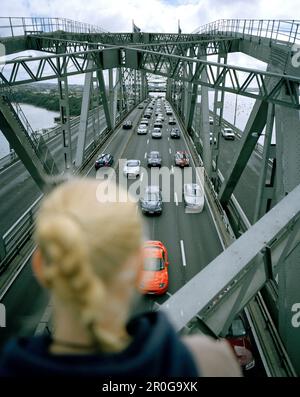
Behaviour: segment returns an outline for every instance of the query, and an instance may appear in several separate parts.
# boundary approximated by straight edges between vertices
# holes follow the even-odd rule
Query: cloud
[[[109,31],[127,32],[132,30],[132,18],[142,31],[163,32],[177,32],[177,24],[179,18],[182,31],[188,33],[200,26],[221,18],[255,18],[259,19],[266,18],[277,19],[281,18],[290,19],[292,14],[293,19],[300,18],[300,9],[298,5],[299,0],[271,0],[253,0],[249,2],[242,0],[146,0],[90,0],[83,3],[82,0],[12,0],[1,4],[1,14],[7,16],[27,16],[62,17],[98,25]]]

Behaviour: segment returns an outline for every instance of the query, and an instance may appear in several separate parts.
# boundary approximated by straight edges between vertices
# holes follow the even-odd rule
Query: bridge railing
[[[53,32],[58,31],[62,31],[72,33],[99,33],[106,32],[105,30],[98,26],[93,25],[72,20],[64,18],[51,18],[29,17],[0,17],[0,37],[11,37],[20,36],[28,34],[37,34]]]
[[[35,215],[39,207],[43,195],[40,195],[34,202],[25,212],[10,228],[0,239],[0,275],[4,272],[13,258],[16,257],[22,248],[32,236],[34,225]],[[93,156],[93,153],[99,144],[100,145],[106,139],[109,131],[105,127],[100,133],[96,142],[92,142],[85,148],[85,157],[87,160],[89,156]],[[75,174],[80,173],[81,167],[75,171]]]
[[[26,243],[31,238],[34,226],[35,215],[39,207],[42,196],[41,194],[36,200],[14,224],[0,239],[0,275],[5,271],[11,262],[18,254]],[[84,159],[84,163],[78,168],[74,170],[74,175],[79,175],[97,152],[97,151],[106,141],[113,132],[113,130],[110,130],[106,127],[100,131],[98,136],[85,148]],[[128,112],[124,111],[117,114],[116,121],[116,129],[128,115],[132,109]],[[89,113],[91,118],[95,110],[95,108]]]
[[[222,35],[240,38],[252,36],[260,38],[266,38],[273,42],[285,42],[291,44],[300,43],[300,20],[276,20],[272,19],[268,20],[250,19],[221,19],[199,27],[193,33]]]
[[[33,231],[34,223],[34,217],[38,208],[42,195],[35,200],[35,201],[17,221],[11,227],[3,236],[0,240],[0,274],[6,269],[12,258],[16,256],[27,242],[31,236]]]

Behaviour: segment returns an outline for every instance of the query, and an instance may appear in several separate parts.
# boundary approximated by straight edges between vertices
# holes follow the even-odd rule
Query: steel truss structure
[[[103,69],[123,67],[135,69],[185,82],[201,85],[220,90],[282,105],[300,109],[299,98],[299,93],[294,84],[300,83],[300,77],[262,71],[239,67],[187,57],[167,54],[141,49],[116,47],[97,50],[89,50],[72,53],[59,54],[42,57],[28,58],[6,62],[6,70],[0,73],[0,90],[16,85],[70,76]],[[270,89],[265,81],[266,78],[272,78],[276,83]],[[281,98],[281,91],[283,87],[288,94],[285,98]],[[94,66],[89,66],[89,59],[94,59]],[[181,72],[184,63],[186,71],[183,76]],[[201,78],[204,74],[206,79]]]
[[[47,185],[47,175],[57,174],[58,170],[45,143],[36,141],[28,123],[23,121],[11,106],[9,93],[15,86],[53,79],[58,80],[59,88],[61,127],[64,147],[65,169],[80,169],[91,149],[86,147],[88,122],[92,117],[93,133],[92,149],[97,147],[103,133],[112,132],[118,122],[148,96],[147,75],[152,74],[167,78],[166,96],[177,112],[196,149],[200,148],[209,181],[214,183],[213,193],[216,201],[228,211],[232,205],[234,191],[260,136],[266,130],[255,210],[254,225],[246,219],[250,229],[167,301],[163,306],[169,313],[177,329],[189,332],[196,325],[196,332],[206,331],[223,336],[234,316],[247,305],[270,280],[278,291],[279,333],[284,345],[278,355],[287,351],[292,361],[286,360],[291,374],[300,373],[299,331],[291,326],[293,302],[300,302],[299,286],[300,218],[300,146],[299,92],[300,70],[288,64],[293,54],[292,45],[300,42],[300,21],[221,20],[200,28],[194,34],[128,33],[111,33],[94,26],[57,18],[0,18],[1,42],[6,46],[8,55],[24,50],[40,51],[48,54],[7,61],[0,73],[0,120],[1,128],[41,190]],[[256,100],[226,175],[220,181],[218,164],[225,92]],[[68,94],[68,77],[85,74],[78,140],[74,162],[72,158]],[[242,51],[268,62],[266,71],[227,64],[227,54]],[[209,108],[208,89],[215,89],[213,141],[209,144]],[[274,121],[276,126],[276,147],[271,143]],[[272,176],[270,184],[266,174],[272,159]],[[99,108],[103,115],[105,127],[100,129]],[[218,62],[211,62],[210,55],[218,55]]]

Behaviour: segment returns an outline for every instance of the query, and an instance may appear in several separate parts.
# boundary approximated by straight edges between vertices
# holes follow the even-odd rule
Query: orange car
[[[159,241],[146,241],[144,248],[144,266],[142,275],[141,280],[140,289],[142,293],[147,294],[153,294],[160,295],[165,293],[168,289],[168,255],[166,247]]]

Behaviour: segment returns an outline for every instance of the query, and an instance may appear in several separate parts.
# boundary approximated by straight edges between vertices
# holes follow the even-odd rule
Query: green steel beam
[[[5,87],[66,76],[75,75],[101,69],[106,69],[123,66],[129,68],[138,69],[161,76],[170,77],[176,80],[205,85],[209,87],[273,103],[300,109],[298,93],[293,88],[293,83],[299,83],[300,77],[268,72],[202,60],[140,49],[115,47],[107,49],[82,51],[70,54],[57,54],[48,56],[13,60],[7,62],[6,67],[0,74],[0,90],[5,90]],[[271,78],[276,82],[271,88],[266,85],[264,80],[267,76]],[[289,93],[289,96],[283,97],[279,94],[284,86]],[[88,61],[91,57],[96,62],[95,66],[89,68]],[[187,75],[182,75],[181,70],[184,62],[187,68]],[[201,78],[203,71],[207,77],[207,81]],[[57,67],[57,58],[61,59]],[[216,72],[220,68],[219,76]],[[225,86],[221,85],[225,79]],[[257,87],[257,91],[252,90]]]

